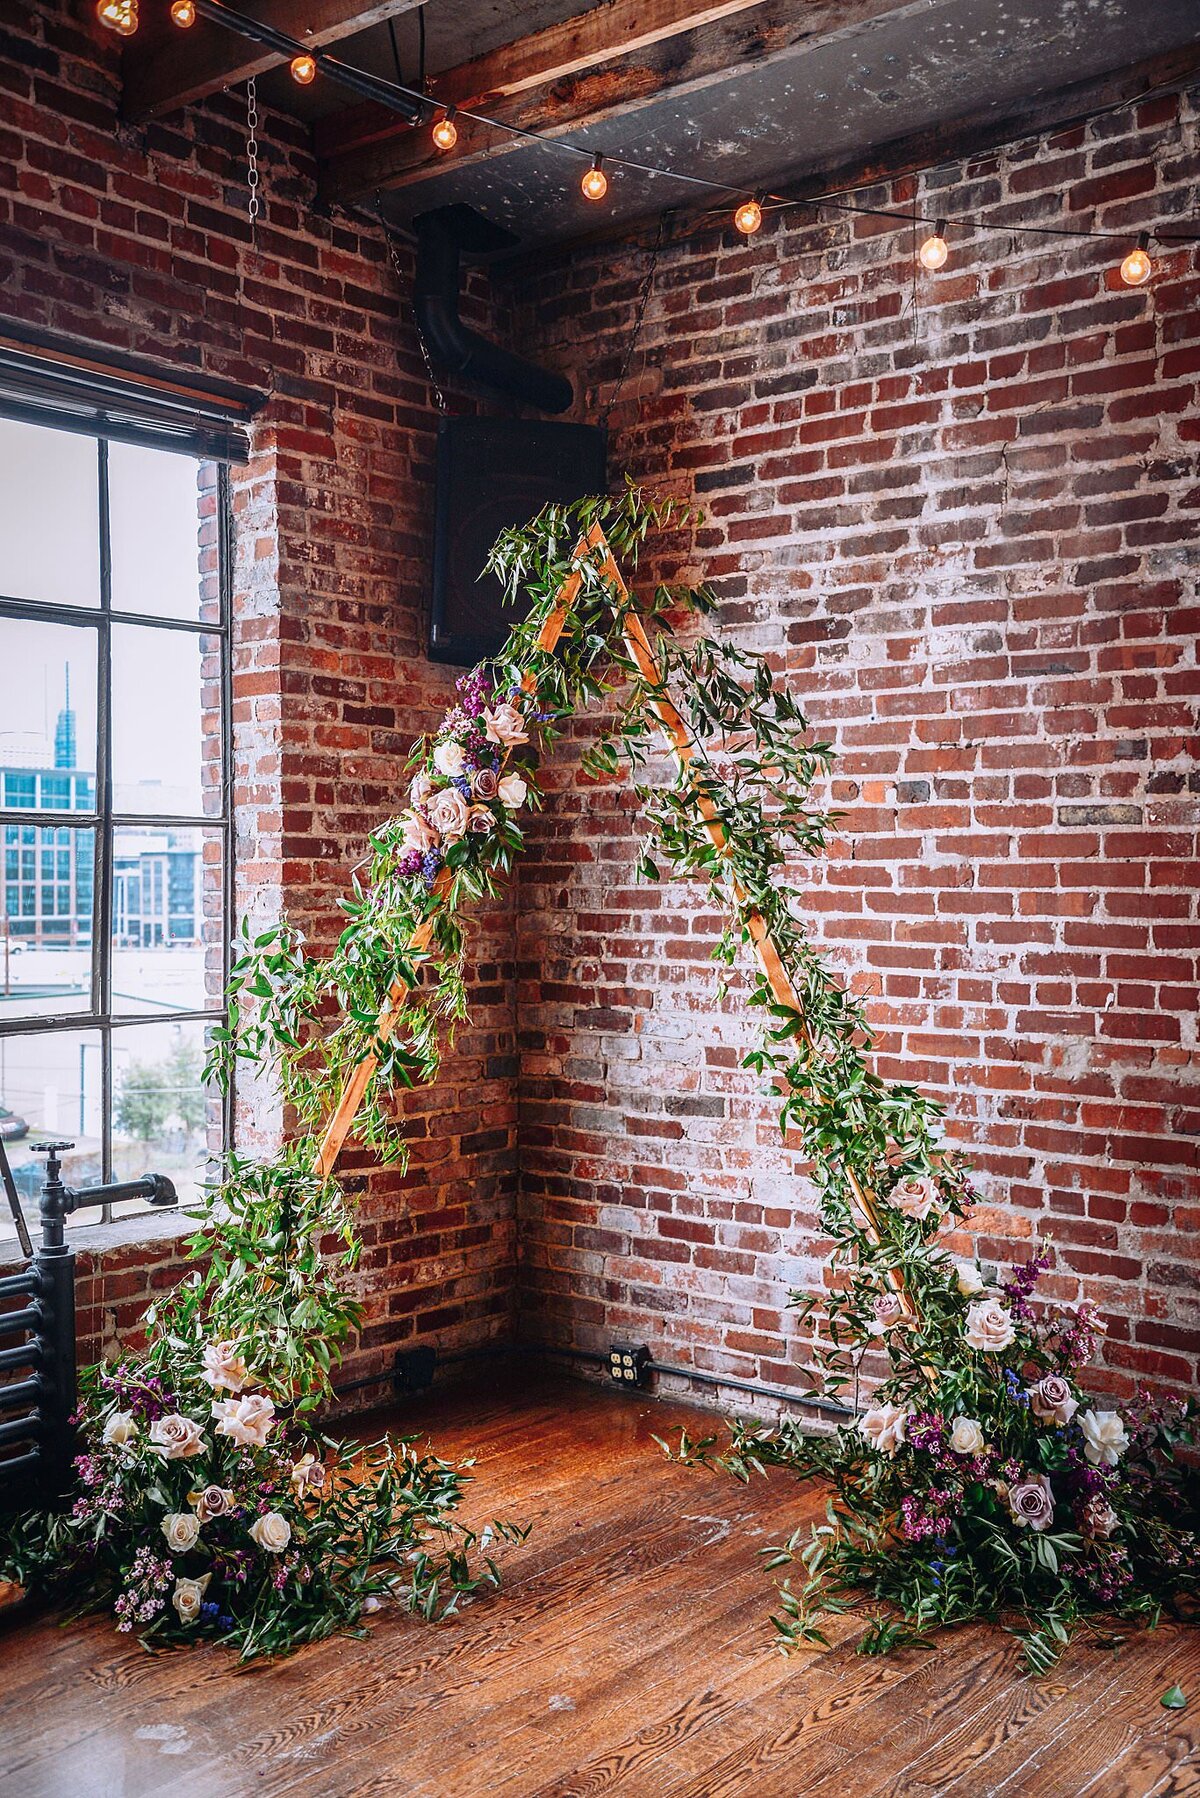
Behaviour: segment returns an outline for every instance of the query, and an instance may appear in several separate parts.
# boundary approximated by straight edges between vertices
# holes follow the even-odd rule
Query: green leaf
[[[1161,1696],[1160,1703],[1162,1707],[1173,1710],[1182,1710],[1186,1708],[1188,1700],[1185,1694],[1177,1683],[1168,1688]]]

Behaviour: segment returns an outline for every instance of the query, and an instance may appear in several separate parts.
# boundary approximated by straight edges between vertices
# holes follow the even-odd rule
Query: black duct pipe
[[[540,367],[499,346],[464,324],[459,315],[460,259],[462,255],[488,255],[515,247],[519,240],[466,205],[455,204],[430,211],[415,220],[417,239],[414,303],[417,320],[429,357],[437,369],[469,387],[506,395],[524,405],[555,415],[568,409],[574,398],[572,384],[563,376]]]

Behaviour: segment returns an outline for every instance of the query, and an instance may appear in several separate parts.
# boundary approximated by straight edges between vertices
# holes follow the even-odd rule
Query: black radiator
[[[33,1146],[47,1157],[46,1178],[39,1202],[40,1241],[33,1247],[3,1142],[0,1138],[0,1175],[22,1251],[30,1263],[24,1271],[0,1278],[0,1506],[10,1510],[58,1503],[70,1488],[76,1437],[72,1421],[77,1402],[75,1303],[75,1253],[66,1240],[65,1218],[76,1210],[141,1196],[157,1207],[176,1205],[175,1188],[166,1176],[151,1174],[139,1179],[73,1189],[62,1182],[60,1156],[74,1144],[53,1141]]]

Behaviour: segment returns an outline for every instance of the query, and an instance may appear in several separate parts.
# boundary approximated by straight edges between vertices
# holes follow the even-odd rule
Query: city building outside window
[[[71,1141],[66,1177],[72,1185],[157,1171],[169,1174],[186,1204],[225,1142],[226,1117],[201,1082],[206,1033],[222,1016],[231,884],[229,793],[229,505],[225,467],[143,442],[112,441],[19,417],[0,416],[0,1128],[26,1210],[35,1215],[43,1165],[32,1146],[46,1138]],[[90,1208],[76,1213],[75,1228],[105,1215]],[[0,1211],[0,1234],[13,1234],[6,1211]]]

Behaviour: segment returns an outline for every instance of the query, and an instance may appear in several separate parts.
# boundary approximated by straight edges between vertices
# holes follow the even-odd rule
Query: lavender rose
[[[1014,1521],[1019,1527],[1027,1527],[1036,1532],[1044,1531],[1053,1521],[1054,1499],[1048,1478],[1044,1475],[1030,1475],[1008,1487],[1007,1501]]]
[[[471,806],[468,817],[467,826],[468,833],[482,835],[490,833],[495,826],[495,819],[488,806],[479,804]]]
[[[903,1323],[905,1314],[903,1305],[898,1294],[890,1291],[878,1294],[874,1301],[872,1322],[869,1327],[871,1335],[882,1335]]]
[[[1093,1496],[1086,1501],[1080,1514],[1080,1523],[1084,1532],[1092,1537],[1108,1539],[1120,1525],[1119,1516],[1108,1500],[1100,1496]]]
[[[497,798],[500,782],[496,770],[489,767],[477,769],[471,778],[472,796],[479,801],[489,801]]]
[[[202,1490],[189,1494],[189,1501],[194,1507],[197,1517],[201,1523],[219,1517],[228,1515],[234,1504],[234,1495],[231,1490],[212,1485]]]
[[[1068,1424],[1078,1408],[1078,1402],[1073,1396],[1068,1382],[1062,1376],[1050,1374],[1045,1376],[1027,1391],[1032,1413],[1042,1421],[1051,1422],[1061,1427]]]

